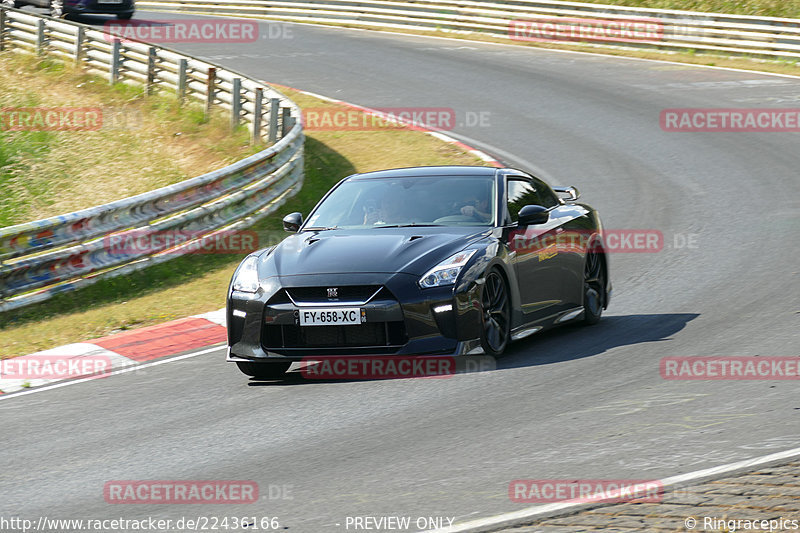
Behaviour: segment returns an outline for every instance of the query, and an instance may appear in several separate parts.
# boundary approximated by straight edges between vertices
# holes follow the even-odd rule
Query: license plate
[[[299,322],[301,326],[341,325],[354,325],[361,324],[361,308],[319,308],[315,309],[299,309]]]
[[[123,0],[98,0],[98,4],[122,4],[123,2]]]

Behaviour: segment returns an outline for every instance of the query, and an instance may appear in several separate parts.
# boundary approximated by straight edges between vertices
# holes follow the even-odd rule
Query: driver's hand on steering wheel
[[[483,213],[474,206],[472,205],[466,205],[461,208],[460,211],[462,215],[475,218],[482,221],[488,221],[491,215],[487,213]]]

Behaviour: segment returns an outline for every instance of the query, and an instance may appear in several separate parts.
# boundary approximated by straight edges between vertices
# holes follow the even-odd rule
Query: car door
[[[564,298],[563,267],[560,263],[559,244],[558,236],[563,232],[563,226],[566,221],[559,209],[561,204],[553,192],[541,180],[520,176],[509,176],[506,183],[506,223],[509,227],[508,236],[508,246],[514,256],[512,260],[519,285],[521,304],[525,322],[530,322],[542,319],[562,311],[567,305]],[[518,212],[526,205],[539,205],[548,209],[548,220],[541,224],[522,226],[518,224]]]

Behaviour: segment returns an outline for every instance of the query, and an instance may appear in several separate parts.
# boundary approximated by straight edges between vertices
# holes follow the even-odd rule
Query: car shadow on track
[[[481,368],[481,372],[531,366],[553,364],[598,355],[616,347],[666,341],[672,336],[683,329],[688,323],[698,317],[698,313],[685,313],[681,314],[659,314],[608,316],[603,318],[600,323],[590,327],[575,325],[566,325],[548,330],[512,344],[503,356],[490,365],[476,364],[470,368]],[[253,378],[247,383],[251,387],[344,383],[358,381],[371,381],[399,379],[410,379],[402,376],[377,379],[319,379],[307,378],[301,371],[291,370],[282,379],[270,380],[261,380]],[[486,359],[486,356],[475,356],[476,360]]]
[[[598,355],[616,347],[666,341],[681,330],[691,321],[698,317],[698,313],[681,313],[679,314],[647,314],[606,316],[597,324],[593,326],[567,325],[551,329],[512,344],[503,357],[498,361],[497,369],[553,364]]]

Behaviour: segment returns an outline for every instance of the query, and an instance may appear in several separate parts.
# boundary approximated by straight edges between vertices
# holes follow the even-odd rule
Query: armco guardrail
[[[800,58],[800,19],[750,16],[617,6],[574,2],[521,0],[507,1],[411,0],[306,0],[300,1],[240,0],[138,0],[137,5],[142,9],[158,9],[199,13],[258,17],[279,20],[353,26],[378,29],[385,28],[425,31],[439,30],[462,33],[476,33],[516,40],[586,41],[607,46],[655,48],[669,50],[691,50],[751,55],[776,58]],[[619,32],[623,29],[613,23],[634,22],[644,19],[654,22],[657,30],[628,40]],[[590,26],[604,20],[611,23],[605,25],[606,34],[600,39],[593,39],[580,32],[581,22]],[[561,28],[548,27],[557,18]]]
[[[302,186],[303,173],[303,134],[299,108],[282,94],[263,83],[220,67],[162,47],[127,40],[122,42],[92,27],[2,7],[0,11],[0,50],[17,50],[55,56],[79,65],[114,82],[122,81],[143,83],[149,92],[157,88],[174,91],[181,97],[204,101],[207,112],[219,107],[231,113],[232,127],[248,123],[255,141],[275,142],[265,150],[220,170],[119,201],[29,223],[0,228],[0,312],[11,310],[102,279],[168,260],[192,250],[192,245],[226,231],[244,229],[275,209]],[[165,231],[188,234],[194,238],[178,246],[164,238],[151,240],[159,245],[146,249],[117,251],[107,245],[109,238],[156,236]]]

